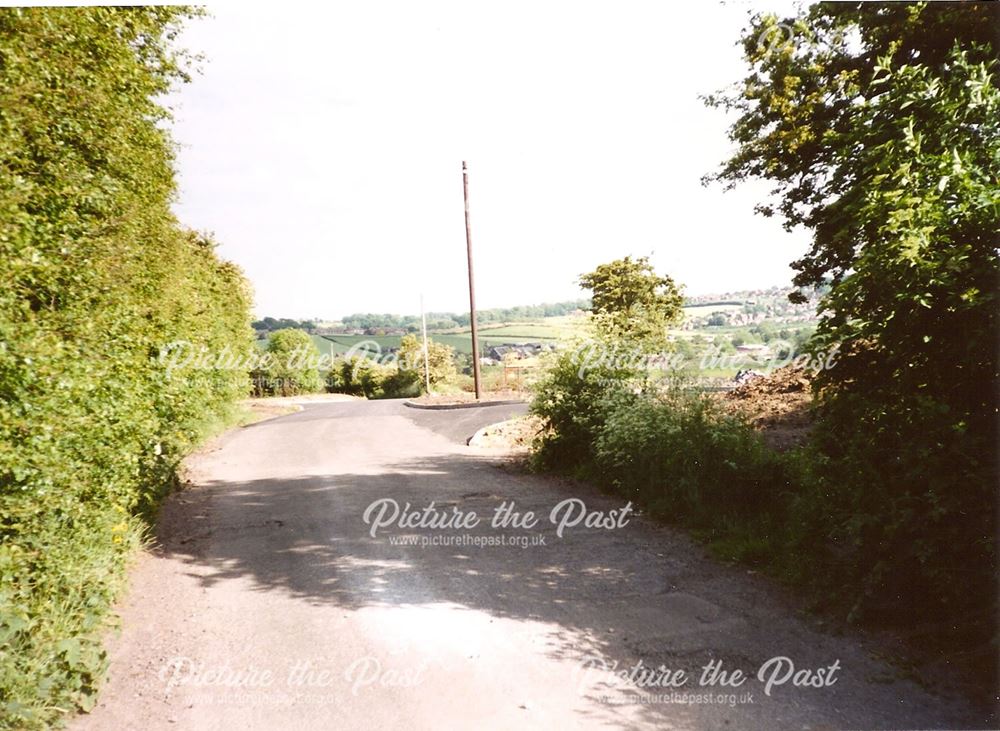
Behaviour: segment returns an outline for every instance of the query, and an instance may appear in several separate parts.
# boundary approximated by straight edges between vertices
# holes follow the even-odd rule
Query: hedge
[[[48,728],[76,708],[89,708],[105,664],[100,639],[110,608],[122,584],[123,569],[160,497],[174,484],[177,461],[213,424],[226,417],[249,386],[246,373],[229,370],[170,371],[158,356],[165,344],[184,340],[199,348],[248,352],[251,344],[249,288],[238,268],[217,258],[211,238],[182,229],[169,209],[175,190],[173,151],[163,94],[186,77],[184,55],[172,48],[180,24],[195,13],[183,8],[9,8],[0,10],[0,658],[0,728]]]

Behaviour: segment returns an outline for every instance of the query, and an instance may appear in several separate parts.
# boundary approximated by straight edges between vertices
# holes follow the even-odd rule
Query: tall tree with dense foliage
[[[841,358],[818,379],[821,410],[815,444],[820,460],[813,509],[827,527],[822,532],[836,561],[826,578],[865,587],[854,603],[855,614],[920,613],[924,618],[964,616],[969,622],[990,625],[995,581],[996,408],[1000,207],[1000,67],[996,58],[1000,9],[995,3],[823,3],[784,20],[771,15],[753,17],[741,41],[751,72],[730,90],[707,101],[737,114],[729,133],[738,150],[713,178],[731,185],[752,177],[772,182],[773,197],[758,207],[763,215],[779,215],[787,228],[804,227],[813,233],[811,250],[794,265],[798,286],[829,284],[814,348],[841,347]]]
[[[683,299],[680,289],[669,276],[657,275],[647,257],[632,258],[627,256],[622,259],[599,265],[595,270],[580,277],[580,285],[592,291],[592,315],[597,329],[608,341],[644,345],[654,349],[663,347],[667,341],[667,328],[682,318]]]
[[[670,277],[657,274],[647,257],[634,258],[628,256],[598,266],[595,270],[580,277],[579,285],[592,291],[592,318],[595,338],[564,349],[554,355],[545,374],[536,386],[531,409],[546,425],[535,457],[538,465],[561,470],[575,470],[586,477],[595,436],[603,426],[607,412],[605,405],[623,392],[631,392],[648,383],[646,370],[642,366],[643,354],[662,352],[668,345],[668,328],[683,318],[683,298],[679,287]]]
[[[159,355],[172,344],[184,343],[195,351],[246,357],[252,347],[249,324],[250,291],[239,269],[217,258],[211,238],[183,230],[169,209],[175,190],[173,152],[162,95],[186,77],[184,57],[171,47],[181,22],[193,13],[181,8],[151,8],[8,8],[0,10],[0,728],[47,728],[75,709],[91,706],[104,665],[100,641],[104,619],[121,584],[126,558],[143,537],[143,519],[175,481],[176,463],[212,424],[224,419],[250,385],[244,371],[197,367],[174,369]]]
[[[454,349],[448,345],[429,340],[427,350],[428,374],[430,383],[432,387],[452,381],[457,377],[457,370]],[[397,353],[398,363],[398,368],[419,383],[422,390],[425,382],[424,365],[424,350],[422,341],[414,335],[404,335]]]
[[[323,385],[319,369],[320,354],[310,335],[301,329],[287,328],[271,333],[267,346],[268,366],[260,377],[264,380],[258,390],[271,395],[288,396],[321,391]]]

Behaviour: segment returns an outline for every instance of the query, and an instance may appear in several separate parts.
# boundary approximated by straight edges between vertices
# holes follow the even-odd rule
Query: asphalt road
[[[708,729],[974,728],[987,725],[961,702],[936,696],[877,658],[862,638],[828,633],[765,580],[711,560],[685,536],[640,516],[622,514],[623,503],[588,488],[515,471],[493,454],[464,446],[473,431],[523,408],[499,406],[453,411],[416,411],[392,401],[308,405],[304,411],[229,432],[189,461],[190,487],[174,495],[162,509],[157,546],[134,566],[131,589],[121,609],[122,631],[111,643],[109,679],[93,712],[72,720],[76,729],[530,729],[603,728]],[[390,522],[392,501],[419,513],[433,501],[442,521],[481,519],[477,526],[432,528]],[[549,516],[554,506],[575,497],[606,526],[568,523],[560,539]],[[532,510],[540,520],[533,527],[494,527],[489,522],[504,501],[522,514]],[[381,528],[371,531],[380,505],[386,506]],[[714,662],[728,675],[712,674],[703,668]]]

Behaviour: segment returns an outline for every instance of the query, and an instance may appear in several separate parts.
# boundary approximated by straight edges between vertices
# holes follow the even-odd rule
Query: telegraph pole
[[[427,337],[426,318],[424,308],[423,293],[420,296],[420,304],[422,328],[423,353],[425,384],[427,393],[431,394],[429,374],[429,359]]]
[[[463,189],[465,208],[465,217],[469,286],[471,335],[472,339],[473,370],[475,394],[476,401],[481,399],[480,360],[477,327],[474,284],[473,263],[470,222],[469,213],[468,182],[467,164],[464,160],[462,164],[463,180]]]

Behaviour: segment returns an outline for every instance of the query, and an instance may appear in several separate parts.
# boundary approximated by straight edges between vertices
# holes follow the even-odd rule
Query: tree
[[[432,386],[455,380],[457,373],[453,348],[444,344],[428,339],[428,365],[429,379]],[[401,373],[406,372],[423,387],[424,381],[424,354],[422,341],[414,335],[408,334],[402,337],[400,346],[397,352],[399,369]]]
[[[252,326],[255,330],[262,331],[274,331],[282,329],[291,328],[301,329],[307,332],[311,332],[315,330],[317,326],[315,321],[309,320],[302,321],[286,318],[277,319],[270,317],[266,317],[252,322]]]
[[[264,375],[265,382],[263,392],[284,396],[316,392],[323,388],[318,368],[319,352],[310,336],[302,330],[289,328],[273,332],[267,344],[269,363]]]
[[[681,320],[683,313],[683,299],[680,289],[670,277],[657,275],[646,256],[635,259],[627,257],[600,265],[593,271],[580,277],[579,282],[582,287],[592,290],[592,311],[595,324],[599,332],[610,341],[623,344],[641,345],[653,349],[663,348],[667,342],[667,328]]]
[[[772,181],[777,201],[757,206],[763,215],[781,214],[787,228],[803,226],[814,231],[812,250],[794,265],[798,287],[831,286],[820,307],[825,312],[818,335],[821,344],[841,343],[848,355],[828,382],[854,382],[862,372],[870,384],[872,360],[882,365],[886,379],[903,376],[913,389],[932,380],[951,384],[963,411],[983,408],[981,384],[995,375],[997,237],[1000,127],[997,121],[998,72],[994,34],[1000,15],[996,4],[816,4],[801,16],[780,21],[773,14],[754,18],[742,41],[752,73],[729,94],[709,98],[708,103],[741,113],[729,132],[739,151],[712,178],[732,185],[752,176]],[[963,353],[958,374],[951,371],[955,353]],[[791,299],[805,301],[798,291]]]
[[[396,368],[381,364],[374,359],[365,355],[355,355],[348,358],[340,359],[333,364],[327,376],[327,388],[332,392],[363,396],[369,399],[398,397],[416,395],[419,391],[415,384],[405,378]]]
[[[898,66],[924,69],[932,78],[948,79],[954,66],[953,52],[958,44],[968,64],[993,68],[996,55],[995,30],[1000,19],[1000,8],[989,3],[912,4],[839,3],[817,4],[800,16],[780,20],[774,15],[754,16],[741,41],[752,72],[728,93],[706,97],[707,104],[739,113],[728,135],[739,148],[718,173],[705,178],[733,185],[752,176],[772,181],[777,203],[762,203],[757,208],[765,217],[780,213],[787,229],[801,225],[815,231],[812,251],[792,266],[800,272],[794,282],[801,287],[817,287],[830,278],[838,282],[851,267],[858,239],[868,231],[850,215],[861,202],[872,177],[863,174],[873,155],[854,155],[885,143],[884,130],[866,130],[866,120],[874,111],[905,111],[878,104],[887,89],[885,59]],[[988,140],[989,129],[966,128],[969,142]],[[917,109],[910,109],[901,118],[915,117]],[[998,85],[995,74],[985,82]]]
[[[835,365],[819,375],[820,419],[814,442],[822,459],[815,512],[829,512],[836,527],[826,538],[842,547],[846,558],[837,569],[861,577],[866,589],[855,610],[914,596],[925,615],[983,614],[980,594],[957,588],[953,578],[961,572],[964,586],[993,587],[996,477],[997,282],[1000,275],[997,241],[1000,207],[1000,86],[995,35],[1000,11],[994,3],[891,4],[823,3],[782,21],[772,15],[754,17],[741,42],[752,72],[730,92],[707,100],[739,114],[729,133],[738,150],[712,178],[732,185],[751,177],[773,182],[773,200],[757,207],[763,215],[780,215],[786,228],[803,226],[813,233],[812,250],[795,264],[797,286],[830,285],[820,304],[822,315],[812,348],[842,350]]]

